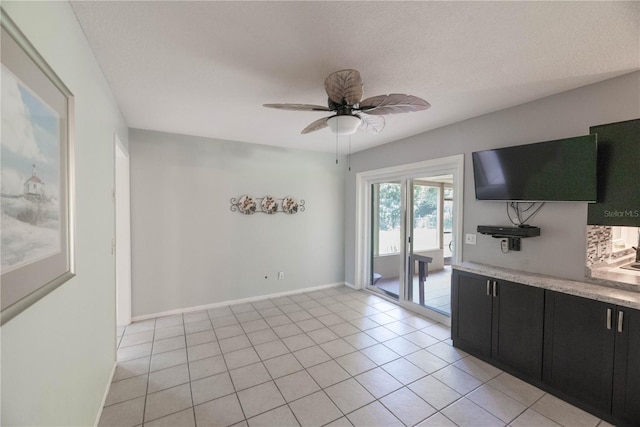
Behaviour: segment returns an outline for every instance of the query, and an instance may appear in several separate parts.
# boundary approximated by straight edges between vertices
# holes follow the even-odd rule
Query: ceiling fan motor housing
[[[356,132],[361,124],[361,119],[357,116],[349,113],[347,114],[340,114],[332,116],[327,119],[327,123],[329,127],[332,131],[338,135],[350,135]]]

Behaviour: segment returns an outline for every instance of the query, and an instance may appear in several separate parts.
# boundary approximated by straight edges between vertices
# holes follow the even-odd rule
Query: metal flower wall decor
[[[249,195],[242,195],[239,199],[233,198],[229,201],[231,202],[230,211],[237,212],[247,215],[251,215],[255,213],[263,213],[271,215],[281,212],[288,214],[293,214],[305,211],[305,200],[299,200],[292,196],[287,196],[283,198],[276,198],[270,195],[259,198],[255,198]],[[258,205],[260,208],[258,211]]]

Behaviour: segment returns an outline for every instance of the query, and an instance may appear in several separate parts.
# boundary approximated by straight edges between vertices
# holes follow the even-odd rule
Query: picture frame
[[[0,7],[1,47],[1,87],[0,184],[1,237],[0,326],[4,324],[70,279],[75,276],[74,96],[68,88],[6,13]]]

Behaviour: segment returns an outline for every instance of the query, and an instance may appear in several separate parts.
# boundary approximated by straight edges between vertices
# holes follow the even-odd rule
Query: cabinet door
[[[633,425],[640,425],[640,311],[622,307],[618,307],[616,318],[615,357],[614,370],[613,405],[613,415]],[[619,313],[622,313],[622,327],[620,332],[618,320]]]
[[[636,191],[638,179],[637,173],[640,162],[640,119],[626,121],[590,127],[590,134],[597,134],[598,144],[598,160],[597,203],[588,203],[588,225],[633,226],[640,226],[640,192]]]
[[[491,316],[492,298],[487,291],[487,283],[489,279],[483,276],[462,272],[455,270],[452,279],[453,283],[452,294],[452,336],[455,346],[481,356],[489,357],[491,352]]]
[[[545,318],[543,380],[555,389],[572,396],[595,408],[610,412],[611,408],[614,350],[614,334],[615,306],[588,299],[550,291],[545,292]],[[607,322],[609,312],[612,323]]]
[[[542,380],[542,357],[544,306],[544,289],[505,281],[498,281],[493,305],[492,350],[492,358],[535,380]]]

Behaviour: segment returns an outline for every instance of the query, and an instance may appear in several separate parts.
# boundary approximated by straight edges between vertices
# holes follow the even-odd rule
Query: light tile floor
[[[452,347],[448,328],[403,309],[377,296],[343,287],[312,292],[137,322],[119,331],[118,364],[99,426],[299,426],[457,426],[607,426],[599,419]]]

